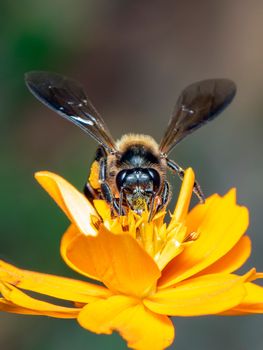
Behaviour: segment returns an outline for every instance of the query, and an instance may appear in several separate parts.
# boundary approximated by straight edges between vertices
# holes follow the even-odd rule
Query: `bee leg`
[[[106,158],[101,158],[100,160],[100,164],[99,179],[101,186],[101,190],[103,197],[107,203],[111,205],[112,210],[114,210],[119,214],[120,212],[123,216],[124,214],[124,213],[122,209],[120,208],[118,203],[116,199],[113,195],[110,187],[107,182],[106,178],[107,166],[107,162]]]
[[[160,195],[161,200],[161,204],[158,205],[156,212],[158,212],[167,205],[168,201],[169,201],[170,187],[169,183],[166,181],[165,180],[164,185],[162,191]]]
[[[93,188],[89,182],[88,181],[85,185],[85,186],[83,191],[86,198],[92,203],[94,199],[98,199],[100,198],[100,194]]]
[[[107,154],[105,150],[102,146],[99,146],[96,151],[95,158],[95,160],[99,162],[101,159],[102,158],[106,158],[107,156]]]
[[[99,190],[92,187],[92,186],[89,181],[85,184],[84,189],[84,191],[83,189],[84,194],[89,201],[92,202],[93,202],[94,199],[102,199],[102,196]],[[99,146],[96,151],[95,157],[94,161],[99,162],[102,157],[106,158],[107,156],[107,154],[105,150],[102,146]]]
[[[167,166],[174,172],[176,172],[180,179],[183,180],[184,176],[185,170],[178,165],[178,164],[171,160],[167,159]],[[201,204],[205,202],[205,197],[198,182],[196,181],[195,181],[193,189],[193,191],[198,198]]]
[[[119,212],[119,206],[116,200],[113,196],[111,190],[109,186],[106,182],[105,182],[101,184],[101,190],[105,201],[111,206],[112,210],[112,216],[114,213],[115,210],[118,214]]]
[[[157,210],[154,210],[154,205],[156,197],[156,192],[154,192],[152,197],[151,200],[149,208],[149,214],[148,221],[149,223],[152,219],[155,213],[157,213]]]
[[[124,215],[125,215],[125,213],[123,209],[123,189],[122,187],[120,192],[119,199],[119,208],[118,212],[119,216]]]

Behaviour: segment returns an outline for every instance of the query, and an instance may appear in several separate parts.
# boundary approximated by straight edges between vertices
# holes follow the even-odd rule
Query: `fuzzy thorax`
[[[121,139],[117,140],[116,145],[117,150],[122,153],[124,152],[130,147],[134,145],[142,145],[146,148],[151,150],[155,155],[159,155],[159,150],[157,142],[150,136],[142,134],[133,134],[129,133],[131,134],[126,134],[121,137]]]

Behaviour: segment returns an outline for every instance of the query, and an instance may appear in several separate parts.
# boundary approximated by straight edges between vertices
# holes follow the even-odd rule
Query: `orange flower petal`
[[[162,277],[159,282],[162,287],[170,286],[194,275],[203,270],[225,255],[235,246],[247,229],[249,219],[247,208],[236,205],[236,199],[235,190],[230,190],[223,198],[215,195],[207,199],[205,204],[197,205],[189,214],[187,218],[186,225],[189,229],[189,233],[197,231],[200,235],[198,239],[190,245],[185,248],[183,252],[172,260],[163,271]]]
[[[103,221],[110,220],[111,218],[111,211],[110,207],[107,203],[106,201],[99,199],[95,199],[97,200],[94,200],[93,204],[96,210],[100,216],[103,220]]]
[[[110,291],[103,287],[82,281],[40,273],[19,269],[0,260],[0,281],[9,283],[15,285],[16,287],[59,298],[70,301],[87,303],[98,299],[107,297],[110,295]]]
[[[74,309],[73,313],[71,308],[68,308],[67,312],[63,311],[40,311],[36,311],[16,305],[11,302],[8,301],[3,298],[0,298],[0,311],[4,311],[5,312],[18,314],[29,315],[47,316],[57,318],[67,318],[69,319],[76,318],[80,310],[76,311],[74,311],[78,309]]]
[[[69,183],[61,177],[53,173],[45,171],[35,173],[35,178],[54,200],[67,216],[71,222],[75,224],[83,234],[95,236],[97,234],[97,230],[93,226],[91,223],[90,216],[93,215],[97,216],[97,214],[90,202],[86,199],[84,195],[77,190]]]
[[[215,274],[213,275],[208,275],[195,278],[189,280],[181,283],[174,288],[163,290],[161,290],[150,297],[144,299],[144,304],[151,310],[157,313],[176,316],[194,316],[214,314],[233,307],[239,304],[245,295],[245,290],[242,277],[228,274]]]
[[[153,260],[129,234],[120,234],[116,235],[111,233],[102,225],[101,226],[98,235],[94,237],[79,235],[69,244],[65,253],[66,257],[80,272],[93,278],[102,281],[109,289],[131,295],[141,296],[148,292],[155,284],[160,275],[160,272],[156,264]]]
[[[9,284],[0,282],[0,292],[4,298],[9,302],[16,305],[16,306],[20,307],[39,312],[39,314],[44,315],[47,313],[50,315],[50,313],[57,315],[57,317],[62,317],[63,314],[71,315],[72,318],[77,318],[80,309],[76,308],[71,308],[55,305],[51,303],[35,299],[29,296],[13,286]]]
[[[230,273],[236,270],[242,266],[246,261],[249,257],[251,252],[251,239],[247,236],[243,236],[235,246],[225,255],[207,268],[201,271],[198,275],[210,274],[215,273]]]
[[[111,297],[109,299],[92,303],[84,307],[79,315],[78,320],[81,326],[93,332],[101,334],[101,333],[110,334],[116,329],[127,342],[129,347],[133,349],[141,349],[161,350],[169,346],[172,342],[174,338],[174,328],[170,319],[166,316],[158,315],[145,308],[139,301],[128,297],[119,295]]]
[[[258,313],[262,314],[263,312],[263,287],[250,282],[246,282],[248,283],[245,283],[246,293],[247,293],[241,303],[232,309],[222,314],[225,315],[239,315],[254,314]]]
[[[80,268],[79,268],[73,263],[71,261],[68,257],[68,253],[69,245],[73,242],[76,237],[82,235],[79,231],[79,229],[73,224],[71,224],[63,235],[60,246],[60,253],[63,259],[68,266],[73,270],[89,278],[97,279],[95,277],[90,275],[85,271],[84,271]]]

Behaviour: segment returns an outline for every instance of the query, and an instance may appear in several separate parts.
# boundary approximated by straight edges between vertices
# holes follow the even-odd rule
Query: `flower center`
[[[169,224],[163,222],[167,211],[163,210],[156,214],[150,222],[148,221],[149,215],[148,211],[144,211],[140,216],[131,210],[129,210],[126,216],[118,217],[111,217],[110,209],[105,207],[106,203],[100,200],[95,202],[94,204],[102,219],[100,223],[105,225],[107,229],[116,234],[125,233],[130,234],[153,259],[161,270],[176,256],[181,253],[185,246],[198,238],[198,234],[194,232],[189,234],[184,223],[178,221],[172,216]]]

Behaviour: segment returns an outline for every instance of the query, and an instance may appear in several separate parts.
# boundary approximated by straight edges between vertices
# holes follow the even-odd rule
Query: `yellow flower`
[[[129,347],[135,349],[161,350],[169,346],[174,340],[174,327],[169,316],[193,316],[217,314],[222,315],[237,315],[263,312],[263,288],[251,282],[263,276],[253,269],[242,276],[232,273],[244,264],[251,252],[250,238],[244,235],[248,225],[248,210],[236,204],[235,190],[231,190],[223,197],[216,194],[209,197],[204,205],[198,205],[188,213],[194,180],[193,170],[187,169],[175,210],[171,216],[169,224],[164,223],[165,211],[160,212],[148,223],[148,213],[138,216],[131,211],[124,217],[111,218],[110,211],[105,202],[101,200],[94,201],[95,209],[84,196],[60,176],[47,172],[38,172],[35,177],[65,213],[72,223],[61,240],[61,254],[65,262],[73,269],[82,275],[101,282],[100,285],[82,281],[18,269],[4,261],[0,261],[0,310],[23,314],[43,315],[61,318],[76,318],[81,326],[93,332],[109,334],[117,330],[127,342]],[[72,307],[60,306],[31,296],[22,290],[31,291],[72,302]]]

